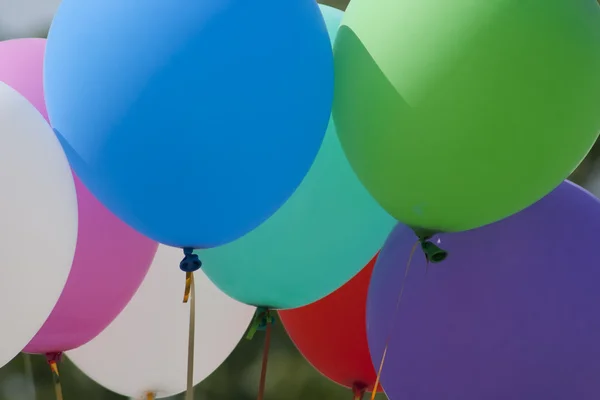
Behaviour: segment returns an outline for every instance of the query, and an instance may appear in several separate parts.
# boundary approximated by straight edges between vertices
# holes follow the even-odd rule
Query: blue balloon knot
[[[198,254],[193,253],[194,248],[184,248],[184,259],[180,263],[180,269],[184,272],[194,272],[200,269],[202,265],[202,263],[199,258]]]

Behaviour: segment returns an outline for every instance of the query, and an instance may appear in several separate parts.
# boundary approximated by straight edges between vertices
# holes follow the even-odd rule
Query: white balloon
[[[66,282],[74,257],[78,228],[78,215],[77,200],[73,177],[66,157],[56,136],[42,115],[22,95],[0,81],[0,326],[2,330],[0,337],[0,366],[4,365],[24,348],[42,326],[54,307]]]
[[[186,388],[187,355],[189,320],[189,304],[182,303],[186,275],[178,268],[183,256],[181,249],[160,245],[146,278],[130,303],[106,330],[88,344],[67,353],[68,357],[87,375],[101,385],[119,394],[136,399],[144,398],[146,393],[155,393],[157,398],[167,397],[183,392]],[[196,291],[196,318],[194,384],[198,384],[220,366],[234,349],[245,332],[256,309],[231,299],[214,286],[201,270],[195,273]]]

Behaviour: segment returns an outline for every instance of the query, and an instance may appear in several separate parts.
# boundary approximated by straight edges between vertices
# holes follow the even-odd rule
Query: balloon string
[[[58,367],[56,361],[52,360],[50,362],[49,360],[49,365],[52,372],[55,392],[56,400],[63,400],[62,387],[61,388],[60,377]]]
[[[187,388],[185,398],[185,400],[193,400],[194,396],[194,388],[193,383],[194,379],[194,368],[195,324],[195,305],[196,301],[195,296],[195,285],[193,272],[186,272],[186,285],[184,297],[184,303],[190,302],[190,315],[189,326],[188,349],[187,372]]]
[[[364,392],[355,394],[353,400],[363,400],[365,392],[363,391]]]
[[[265,391],[268,360],[271,337],[272,322],[271,324],[270,320],[270,316],[271,315],[267,314],[267,318],[265,340],[263,351],[262,365],[257,400],[263,400]],[[266,313],[270,313],[269,311]]]
[[[398,313],[402,298],[405,286],[405,283],[409,273],[412,260],[419,241],[417,241],[413,246],[410,253],[406,267],[404,277],[402,281],[401,287],[397,301],[395,310],[392,319],[388,335],[386,339],[384,350],[382,356],[377,375],[376,380],[371,397],[371,400],[375,400],[375,399],[379,386],[381,375],[385,361],[395,322]]]

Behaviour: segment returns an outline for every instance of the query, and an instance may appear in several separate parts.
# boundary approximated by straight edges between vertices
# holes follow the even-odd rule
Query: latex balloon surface
[[[188,342],[189,304],[182,304],[184,273],[176,269],[182,257],[180,249],[160,245],[146,278],[130,303],[106,330],[85,346],[67,353],[68,357],[87,375],[101,385],[124,396],[142,398],[148,392],[155,393],[157,398],[172,396],[186,389],[186,366]],[[223,363],[241,339],[253,316],[255,309],[232,300],[216,288],[199,270],[195,273],[196,289],[196,312],[194,384],[198,384]]]
[[[23,351],[33,353],[56,353],[76,348],[90,340],[98,334],[121,312],[141,283],[155,254],[157,244],[133,230],[112,214],[94,198],[75,176],[78,210],[78,236],[75,254],[68,280],[54,309],[40,330]],[[43,59],[46,41],[42,39],[20,39],[0,42],[0,59],[6,60],[0,64],[0,79],[24,96],[47,119],[42,80]],[[53,131],[46,129],[47,133],[54,136]]]
[[[313,162],[322,143],[330,114],[333,90],[333,56],[324,21],[314,0],[210,0],[206,1],[166,0],[124,2],[120,0],[63,0],[49,31],[45,63],[45,91],[50,120],[62,141],[73,169],[94,195],[117,216],[140,232],[161,243],[181,247],[208,248],[233,241],[260,225],[286,201],[303,179]]]
[[[0,292],[0,326],[4,327],[0,349],[0,366],[4,365],[20,352],[41,327],[56,303],[67,280],[74,256],[78,230],[77,199],[73,179],[67,159],[58,141],[42,115],[20,94],[0,81]]]
[[[596,370],[600,370],[600,315],[597,309],[600,299],[597,283],[600,278],[600,271],[593,254],[600,228],[600,201],[576,185],[566,181],[545,198],[523,211],[500,222],[476,230],[436,236],[435,242],[449,252],[446,261],[427,267],[423,255],[417,252],[413,258],[399,310],[395,312],[410,250],[417,239],[409,228],[400,224],[391,234],[380,254],[372,276],[367,306],[367,329],[370,348],[374,364],[379,365],[386,340],[391,335],[381,382],[390,400],[468,400],[595,399],[600,396],[600,382],[594,378]]]
[[[538,0],[524,1],[502,0],[481,1],[467,0],[353,0],[347,10],[334,46],[336,89],[333,115],[343,148],[359,178],[384,208],[398,220],[410,226],[440,231],[460,231],[478,227],[504,218],[534,203],[552,190],[576,168],[594,143],[600,130],[600,7],[595,0]]]
[[[351,388],[360,393],[361,390],[372,390],[376,379],[376,373],[372,363],[367,341],[366,324],[366,303],[369,284],[376,258],[374,258],[364,269],[343,286],[323,299],[304,307],[278,312],[288,334],[300,352],[317,370],[330,379],[341,385]]]
[[[364,267],[380,248],[395,221],[376,202],[364,188],[348,164],[336,134],[334,123],[330,122],[323,144],[311,169],[295,193],[272,217],[259,227],[235,242],[218,248],[198,251],[203,264],[203,270],[216,285],[227,294],[245,303],[274,308],[295,308],[314,302],[338,288]],[[344,12],[321,4],[322,12],[333,41]]]
[[[79,180],[75,177],[79,209],[79,233],[75,255],[69,277],[58,301],[52,312],[42,327],[23,351],[30,353],[54,353],[75,349],[91,340],[103,331],[119,314],[131,299],[144,279],[157,249],[157,243],[143,236],[126,225],[111,213],[94,198]]]

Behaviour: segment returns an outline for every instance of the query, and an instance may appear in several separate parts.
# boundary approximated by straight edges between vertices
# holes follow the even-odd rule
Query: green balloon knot
[[[439,263],[445,260],[448,256],[448,252],[442,249],[430,240],[436,234],[440,233],[440,231],[415,227],[410,227],[418,238],[421,245],[422,250],[427,258],[428,262],[435,263]]]
[[[442,249],[430,240],[429,241],[430,237],[426,237],[424,238],[420,238],[421,247],[428,261],[432,263],[439,263],[445,260],[448,256],[448,252]]]
[[[269,308],[263,307],[257,307],[255,314],[250,326],[246,335],[246,339],[252,340],[254,336],[257,331],[263,331],[267,329],[267,325],[272,325],[275,323],[275,319],[273,313]]]

